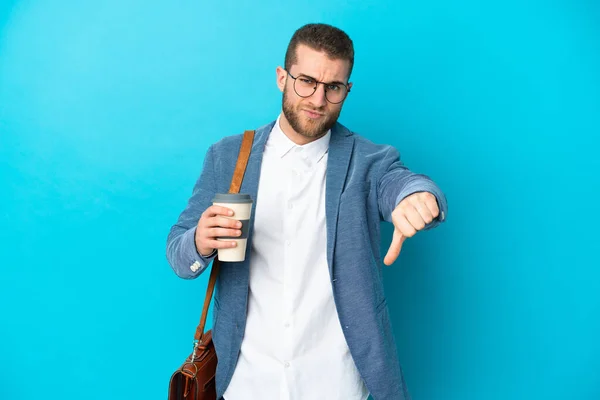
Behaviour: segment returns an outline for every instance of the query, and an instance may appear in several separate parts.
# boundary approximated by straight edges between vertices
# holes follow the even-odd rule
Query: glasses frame
[[[327,89],[327,85],[331,85],[332,83],[318,81],[310,76],[303,75],[299,75],[295,77],[288,71],[286,70],[287,73],[294,81],[293,87],[295,92],[298,96],[303,98],[307,98],[315,94],[319,84],[323,84],[325,92],[325,97],[328,102],[332,104],[339,104],[343,102],[347,97],[350,92],[350,88],[348,84],[346,84],[339,82],[335,82],[335,84],[341,85],[346,88],[346,93],[344,97],[338,102],[333,102],[328,99],[327,95],[328,91]],[[295,87],[297,80],[300,76],[305,76],[311,79],[315,82],[315,86],[312,93],[310,95],[304,96],[300,95]]]

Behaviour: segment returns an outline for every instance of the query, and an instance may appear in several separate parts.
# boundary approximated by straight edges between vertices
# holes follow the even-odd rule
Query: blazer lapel
[[[327,258],[330,275],[333,279],[333,258],[337,228],[339,206],[340,198],[346,178],[354,144],[354,136],[350,131],[337,122],[332,129],[328,153],[328,160],[326,176],[326,215],[327,237]]]
[[[246,169],[240,192],[243,193],[250,194],[254,202],[256,202],[259,181],[262,161],[263,156],[266,143],[275,121],[256,130],[251,152]]]

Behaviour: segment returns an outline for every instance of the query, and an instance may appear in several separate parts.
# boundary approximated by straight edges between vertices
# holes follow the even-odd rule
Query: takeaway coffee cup
[[[225,218],[238,220],[242,222],[241,235],[236,237],[218,237],[217,240],[232,241],[237,242],[237,247],[218,249],[218,259],[225,262],[235,262],[244,261],[249,228],[249,224],[252,208],[252,200],[249,194],[216,194],[213,200],[213,205],[218,205],[232,209],[235,214],[231,217],[225,216]]]

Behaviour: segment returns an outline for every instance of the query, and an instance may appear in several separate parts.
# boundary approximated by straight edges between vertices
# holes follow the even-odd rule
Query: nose
[[[327,102],[325,92],[325,88],[324,84],[320,83],[317,83],[317,88],[313,95],[309,97],[309,103],[316,108],[320,108],[326,106]]]

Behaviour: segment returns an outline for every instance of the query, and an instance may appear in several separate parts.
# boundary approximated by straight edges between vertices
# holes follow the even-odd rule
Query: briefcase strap
[[[239,193],[251,151],[255,132],[254,130],[246,130],[244,134],[232,180],[230,186],[229,193]],[[196,345],[202,345],[202,340],[204,336],[204,330],[209,307],[213,293],[221,262],[216,256],[213,262],[200,321],[195,333],[194,338]]]

